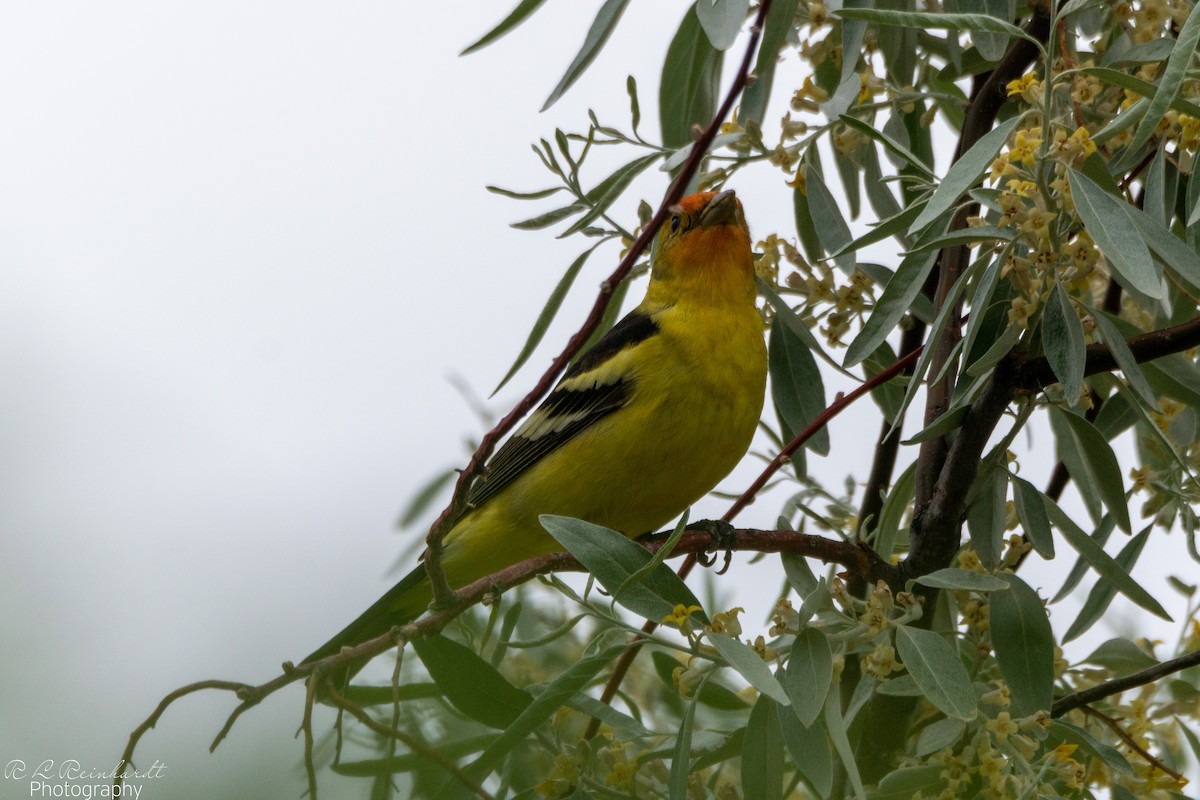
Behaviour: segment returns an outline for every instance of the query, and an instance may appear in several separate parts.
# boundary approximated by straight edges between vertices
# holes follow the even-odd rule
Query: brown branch
[[[981,456],[991,434],[1009,403],[1017,393],[1037,391],[1058,381],[1044,356],[1021,362],[1021,355],[1015,352],[1000,361],[988,382],[972,404],[947,454],[936,484],[936,491],[925,506],[915,510],[911,528],[912,548],[901,566],[903,579],[908,580],[948,565],[959,545],[967,495],[977,473]],[[1200,321],[1199,317],[1182,324],[1131,337],[1125,342],[1137,362],[1142,363],[1200,345]],[[1118,366],[1108,345],[1097,343],[1086,347],[1085,376],[1110,371]]]
[[[1037,56],[1039,48],[1032,42],[1022,38],[1013,42],[995,69],[976,82],[970,101],[966,109],[960,137],[953,161],[957,161],[981,138],[991,130],[999,112],[1007,99],[1006,84],[1021,75]],[[915,472],[915,507],[920,509],[928,503],[936,490],[936,481],[950,446],[946,436],[926,440],[920,445]],[[935,312],[939,311],[951,295],[968,262],[970,252],[965,245],[944,248],[939,255],[936,267],[937,282],[934,297]],[[961,335],[958,313],[954,313],[943,332],[927,345],[933,348],[928,375],[941,375]],[[950,370],[946,370],[943,379],[927,386],[924,425],[929,426],[948,410],[957,376]],[[1037,8],[1025,27],[1026,33],[1040,41],[1046,41],[1050,35],[1049,8]],[[978,213],[978,203],[970,202],[960,208],[953,218],[948,232],[966,229],[969,218]]]
[[[133,766],[133,755],[139,741],[150,729],[154,728],[169,706],[183,697],[196,692],[212,689],[235,692],[240,696],[243,692],[252,691],[254,687],[244,683],[220,680],[204,680],[184,686],[166,695],[151,714],[131,732],[127,745],[121,757],[121,763]],[[113,790],[119,790],[125,778],[123,769],[114,777]],[[115,791],[113,796],[122,796]]]
[[[304,738],[304,761],[308,790],[308,797],[312,800],[316,800],[318,791],[315,766],[313,757],[314,739],[312,728],[312,710],[314,705],[316,681],[311,679],[306,683],[306,699],[301,726]]]
[[[1164,677],[1194,666],[1200,665],[1200,650],[1196,650],[1176,658],[1162,662],[1152,667],[1081,690],[1065,696],[1055,701],[1051,708],[1051,716],[1057,718],[1074,709],[1086,706],[1099,700],[1134,688],[1152,683]]]
[[[669,188],[657,211],[632,244],[614,272],[604,282],[587,318],[528,394],[485,436],[457,480],[451,502],[433,524],[427,537],[427,550],[424,563],[431,580],[434,605],[453,604],[454,591],[449,585],[441,568],[442,540],[457,519],[467,508],[467,490],[500,439],[546,395],[558,377],[598,327],[614,291],[627,276],[654,236],[683,196],[689,183],[698,170],[721,126],[748,82],[751,63],[772,0],[761,0],[742,62],[722,103],[707,128],[697,136],[692,151]]]
[[[1137,363],[1143,363],[1164,356],[1182,352],[1200,345],[1200,316],[1180,324],[1126,338],[1126,343]],[[1044,356],[1031,360],[1022,365],[1015,387],[1020,389],[1033,390],[1055,383],[1057,379]],[[1116,360],[1108,346],[1102,343],[1087,345],[1084,371],[1085,375],[1112,371],[1118,368]]]
[[[319,660],[298,665],[285,663],[281,675],[258,686],[233,681],[207,680],[187,685],[168,694],[149,717],[132,732],[122,758],[125,763],[132,764],[136,747],[145,733],[154,727],[168,707],[184,696],[207,689],[214,689],[234,692],[241,702],[231,714],[209,748],[215,750],[242,714],[281,688],[307,678],[320,679],[345,665],[378,655],[413,638],[437,633],[466,609],[534,577],[551,572],[587,571],[578,561],[567,553],[552,553],[524,561],[473,582],[456,592],[453,604],[432,610],[418,620]],[[718,549],[771,553],[792,553],[840,565],[854,573],[886,579],[895,569],[866,546],[793,531],[775,531],[756,529],[734,530],[727,535],[699,527],[688,529],[675,544],[670,557],[709,552]],[[651,554],[656,552],[666,543],[666,536],[640,542]],[[119,785],[124,776],[117,776],[114,785]]]
[[[864,495],[859,511],[857,536],[861,538],[863,525],[870,519],[877,517],[882,508],[885,493],[890,485],[896,462],[902,433],[902,419],[894,422],[884,419],[875,450],[871,468],[864,486]],[[921,348],[921,343],[926,327],[924,323],[914,319],[911,325],[903,331],[898,355],[902,358]],[[911,360],[902,371],[905,375],[911,375]]]
[[[1121,727],[1118,721],[1109,716],[1090,707],[1086,706],[1082,710],[1087,714],[1099,720],[1113,731],[1128,747],[1139,755],[1149,764],[1178,782],[1183,780],[1183,774],[1171,768],[1139,744],[1136,739]]]
[[[753,502],[756,495],[783,465],[790,462],[791,456],[813,436],[846,408],[864,395],[895,377],[909,367],[919,356],[923,348],[919,346],[900,357],[885,369],[863,383],[847,394],[839,395],[813,422],[791,440],[767,466],[735,502],[721,520],[731,522],[742,510]]]

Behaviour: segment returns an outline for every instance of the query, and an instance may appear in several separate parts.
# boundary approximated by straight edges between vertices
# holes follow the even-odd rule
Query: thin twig
[[[315,700],[315,689],[316,683],[315,678],[311,677],[306,685],[306,701],[301,726],[304,738],[304,762],[308,786],[308,795],[311,800],[317,800],[317,793],[318,789],[313,754],[314,739],[312,727],[312,711]]]
[[[204,680],[181,687],[165,696],[148,718],[135,728],[131,733],[121,759],[124,764],[133,765],[133,754],[142,736],[155,726],[168,707],[183,697],[196,692],[211,689],[229,691],[239,694],[254,689],[250,685],[238,682],[219,680]],[[113,790],[119,790],[124,780],[123,769],[114,777]],[[121,796],[115,792],[113,796]]]
[[[1051,709],[1051,716],[1056,718],[1076,708],[1086,706],[1106,697],[1154,682],[1166,676],[1200,664],[1200,650],[1196,650],[1177,658],[1162,662],[1152,667],[1093,686],[1065,696],[1054,702]]]
[[[1122,728],[1117,720],[1088,706],[1083,706],[1083,712],[1099,720],[1113,731],[1129,748],[1135,752],[1154,768],[1168,775],[1177,782],[1182,781],[1183,777],[1181,773],[1171,768],[1140,745],[1135,738]]]
[[[721,519],[729,522],[747,506],[753,502],[756,495],[773,475],[785,464],[790,462],[791,456],[813,436],[846,408],[864,395],[887,382],[899,374],[919,357],[924,347],[919,346],[900,357],[886,368],[845,395],[840,395],[807,427],[792,439],[767,466],[735,502]]]

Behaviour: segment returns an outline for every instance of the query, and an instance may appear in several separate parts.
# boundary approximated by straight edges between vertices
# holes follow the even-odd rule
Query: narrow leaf
[[[1083,466],[1093,478],[1105,505],[1114,516],[1118,526],[1126,532],[1131,532],[1131,526],[1120,467],[1110,445],[1090,422],[1082,417],[1052,406],[1049,413],[1069,426],[1083,459]]]
[[[854,366],[869,356],[892,331],[912,305],[932,269],[938,254],[932,252],[905,256],[892,278],[879,296],[870,316],[847,349],[843,364],[847,368]]]
[[[991,17],[1004,20],[1012,20],[1016,13],[1014,0],[959,0],[959,8],[965,12],[986,14]],[[972,32],[971,38],[981,56],[988,61],[999,61],[1003,56],[1008,46],[1008,35],[977,30]]]
[[[1069,543],[1096,572],[1137,605],[1165,620],[1172,621],[1171,617],[1160,604],[1138,583],[1091,537],[1078,528],[1066,513],[1053,501],[1047,498],[1046,509],[1052,521]]]
[[[1200,255],[1168,230],[1163,223],[1157,221],[1144,211],[1131,205],[1124,205],[1123,209],[1135,225],[1155,258],[1167,269],[1194,288],[1200,291]]]
[[[989,600],[989,625],[997,663],[1011,694],[1011,705],[1015,716],[1025,716],[1050,708],[1053,693],[1055,639],[1044,607],[1037,593],[1016,575],[1004,575],[1010,586],[1009,591],[994,593]]]
[[[1043,50],[1042,44],[1013,24],[986,15],[953,13],[927,13],[884,10],[852,9],[841,9],[836,15],[848,19],[859,19],[880,24],[919,29],[948,30],[965,32],[984,31],[997,33],[1026,40],[1036,45],[1039,50]]]
[[[1081,610],[1063,636],[1062,643],[1070,642],[1085,632],[1104,615],[1116,593],[1115,585],[1101,579],[1092,588]],[[1135,536],[1123,547],[1114,560],[1126,572],[1131,570],[1141,553],[1152,528],[1152,524]]]
[[[821,720],[811,726],[805,727],[794,714],[780,713],[779,718],[782,732],[791,762],[805,782],[820,798],[828,798],[832,790],[833,774],[833,761],[829,740]]]
[[[691,126],[708,124],[716,109],[722,53],[712,47],[700,26],[693,3],[689,8],[676,34],[669,45],[660,81],[659,100],[660,121],[663,144],[671,148],[679,148],[692,143]]]
[[[613,600],[647,619],[657,622],[672,614],[676,605],[689,607],[701,605],[686,585],[666,564],[660,564],[639,582],[629,582],[629,578],[650,563],[652,557],[648,551],[622,534],[581,520],[553,515],[541,515],[539,519],[544,528],[569,552],[583,564],[610,593],[625,587]],[[701,611],[693,616],[702,622],[708,622]]]
[[[983,564],[990,569],[995,569],[999,566],[1003,548],[1006,483],[1004,471],[993,466],[985,473],[982,468],[976,483],[981,487],[967,509],[967,523],[970,540]]]
[[[1160,663],[1132,641],[1124,638],[1114,638],[1103,642],[1083,661],[1110,669],[1118,677],[1152,667]]]
[[[935,588],[955,590],[985,592],[1002,591],[1007,589],[1008,585],[1005,581],[988,574],[957,568],[943,568],[915,579],[916,583]]]
[[[969,410],[968,406],[964,405],[949,410],[920,431],[901,443],[905,445],[912,445],[940,437],[958,429],[966,417]]]
[[[721,655],[743,678],[760,692],[784,705],[789,705],[791,701],[783,687],[757,652],[739,640],[722,634],[713,633],[708,636],[710,642]]]
[[[543,4],[546,0],[523,0],[507,17],[486,33],[479,39],[460,52],[460,56],[467,55],[485,47],[512,30],[527,19]]]
[[[1014,475],[1009,477],[1013,487],[1014,502],[1018,516],[1027,537],[1037,552],[1045,558],[1051,560],[1054,556],[1053,535],[1041,492],[1028,481]]]
[[[530,192],[520,192],[506,189],[492,185],[486,185],[485,189],[492,193],[501,195],[512,199],[527,200],[531,200],[542,199],[563,190],[563,187],[552,187],[547,189]]]
[[[1060,738],[1065,742],[1083,747],[1085,752],[1091,752],[1111,768],[1129,774],[1133,773],[1133,768],[1119,750],[1094,738],[1087,731],[1061,719],[1053,720],[1050,732],[1050,736]]]
[[[1125,209],[1126,204],[1104,190],[1082,173],[1070,170],[1070,181],[1072,195],[1081,219],[1088,232],[1115,271],[1116,275],[1131,289],[1149,298],[1158,299],[1162,297],[1161,275],[1156,268],[1148,248],[1138,232],[1138,228]]]
[[[905,515],[913,500],[915,489],[915,461],[901,475],[893,484],[886,496],[880,513],[873,544],[876,550],[884,560],[892,557]]]
[[[797,554],[783,553],[780,559],[790,586],[803,600],[819,585],[818,580],[804,557]]]
[[[742,792],[744,797],[766,800],[783,800],[784,744],[780,720],[781,713],[778,704],[765,695],[760,697],[751,711],[743,743],[741,760]],[[698,0],[702,4],[709,0]]]
[[[959,198],[978,183],[1020,121],[1020,118],[1015,118],[1000,125],[983,136],[960,158],[952,165],[928,202],[924,210],[910,226],[909,233],[914,234],[929,225],[958,203]]]
[[[1129,349],[1124,338],[1104,313],[1092,309],[1092,318],[1095,322],[1104,343],[1108,346],[1130,387],[1149,409],[1159,412],[1158,398],[1147,382],[1141,367]]]
[[[777,316],[772,322],[768,349],[772,396],[781,424],[784,438],[788,441],[819,417],[826,407],[823,383],[820,371],[810,350],[795,334],[790,327]],[[830,444],[828,431],[824,427],[806,442],[808,448],[821,455],[828,455]]]
[[[791,649],[785,674],[785,687],[792,702],[793,711],[804,727],[812,727],[822,710],[832,681],[833,670],[832,651],[825,634],[811,627],[806,627],[796,637]]]
[[[538,316],[521,350],[508,371],[493,391],[492,396],[499,392],[527,361],[540,343],[554,318],[557,314],[574,281],[596,246],[593,246],[576,258],[557,283]]]
[[[413,523],[457,476],[457,470],[447,470],[430,479],[413,497],[403,511],[397,525],[401,528],[405,528]]]
[[[906,668],[930,703],[950,717],[965,720],[973,719],[976,715],[976,698],[970,679],[957,654],[956,650],[937,633],[908,626],[897,626],[896,631],[897,649]]]
[[[697,0],[695,7],[700,24],[713,47],[718,50],[727,50],[735,41],[749,9],[749,0]]]
[[[673,749],[668,786],[670,800],[687,800],[687,785],[690,768],[690,761],[692,746],[692,733],[697,703],[694,698],[687,705],[680,726]]]
[[[550,226],[568,217],[585,210],[588,206],[579,202],[575,202],[568,205],[519,222],[511,223],[510,227],[521,230],[539,230]]]
[[[838,692],[830,692],[826,701],[824,719],[829,736],[840,759],[844,770],[854,792],[855,800],[866,800],[866,794],[848,735],[847,726],[842,714]]]
[[[916,745],[916,756],[921,757],[935,753],[945,748],[955,745],[961,738],[966,728],[965,721],[953,718],[945,718],[932,723],[925,727],[918,735]]]
[[[641,117],[640,104],[639,102],[636,81],[632,74],[627,77],[626,89],[630,100],[631,114],[631,129],[636,135]]]
[[[854,239],[842,214],[837,201],[829,190],[820,174],[814,170],[810,170],[807,179],[808,199],[813,222],[823,248],[827,253],[840,252],[834,259],[839,269],[848,275],[853,274],[855,263],[854,253],[843,249]]]
[[[582,47],[540,110],[545,111],[559,99],[584,72],[601,50],[616,26],[629,0],[606,0],[590,27]]]
[[[527,692],[516,687],[471,649],[441,635],[414,638],[411,644],[434,681],[454,706],[468,716],[486,725],[500,729],[508,727],[533,701],[533,697]]]
[[[1043,314],[1043,348],[1051,368],[1061,384],[1068,401],[1073,402],[1080,397],[1083,385],[1086,350],[1082,325],[1061,283],[1054,283]]]

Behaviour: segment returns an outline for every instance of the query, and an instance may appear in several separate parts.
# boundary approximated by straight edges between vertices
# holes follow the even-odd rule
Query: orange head
[[[657,235],[648,297],[659,296],[665,301],[673,295],[677,298],[731,300],[743,303],[745,296],[754,296],[754,272],[749,232],[740,202],[732,190],[720,192],[701,192],[687,196],[675,207]]]

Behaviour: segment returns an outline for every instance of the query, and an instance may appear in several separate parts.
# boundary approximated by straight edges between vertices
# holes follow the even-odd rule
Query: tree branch
[[[383,653],[414,638],[438,633],[465,610],[534,577],[551,572],[581,572],[587,570],[567,553],[553,553],[524,561],[474,582],[456,591],[453,604],[433,609],[413,623],[395,627],[387,633],[319,660],[298,665],[285,662],[281,675],[257,686],[239,682],[208,680],[187,685],[167,695],[148,718],[132,732],[122,757],[130,765],[138,743],[177,699],[202,690],[213,689],[234,692],[240,701],[210,746],[213,751],[224,739],[240,715],[280,689],[306,679],[317,681],[345,666]],[[875,580],[892,581],[897,569],[864,545],[786,530],[739,529],[727,534],[713,532],[702,526],[686,530],[672,550],[670,558],[727,549],[768,553],[791,553],[841,565],[854,574],[860,574]],[[666,536],[641,542],[650,553],[656,553],[666,542]],[[115,779],[114,787],[124,782],[122,774]],[[305,707],[310,707],[313,699],[310,691]]]
[[[1125,340],[1128,347],[1137,363],[1143,363],[1164,356],[1182,352],[1200,345],[1200,317],[1177,325],[1133,336]],[[1033,390],[1058,382],[1045,357],[1038,357],[1022,365],[1015,388]],[[1108,346],[1102,343],[1087,345],[1085,361],[1085,375],[1112,371],[1118,368],[1116,360]]]
[[[1103,698],[1154,682],[1166,676],[1200,664],[1200,649],[1176,658],[1166,661],[1149,668],[1093,686],[1065,696],[1055,701],[1051,708],[1051,716],[1057,718],[1074,709],[1086,706]]]
[[[984,447],[1001,416],[1016,393],[1037,391],[1058,381],[1044,356],[1025,361],[1015,352],[1000,361],[988,382],[971,406],[947,453],[932,496],[926,506],[915,510],[911,529],[913,546],[902,565],[901,578],[908,580],[948,565],[959,546],[968,490],[975,479]],[[1142,363],[1200,345],[1200,317],[1178,325],[1131,337],[1125,342],[1137,362]],[[1085,376],[1117,368],[1116,360],[1107,344],[1099,343],[1086,347]]]
[[[767,466],[735,502],[721,520],[731,522],[742,510],[753,502],[756,495],[783,465],[790,462],[791,456],[814,435],[845,409],[867,393],[897,376],[914,363],[923,349],[919,346],[900,357],[885,369],[863,383],[847,394],[838,396],[813,422],[791,440]]]
[[[1021,75],[1038,55],[1038,48],[1030,41],[1019,39],[1014,41],[994,70],[976,84],[964,117],[961,136],[953,160],[957,161],[983,136],[991,130],[1001,108],[1007,99],[1005,84]],[[915,475],[915,507],[919,509],[929,502],[936,489],[935,484],[949,449],[948,439],[944,436],[925,441],[920,446]],[[965,245],[944,248],[939,255],[936,272],[937,284],[934,296],[935,311],[940,311],[967,266],[969,251]],[[926,344],[933,348],[928,375],[935,376],[941,374],[961,335],[958,313],[953,313],[943,333],[931,332],[937,339]],[[929,426],[948,410],[957,375],[946,369],[943,379],[927,386],[924,425]],[[1030,36],[1040,41],[1046,41],[1050,34],[1049,7],[1036,10],[1024,28]],[[966,229],[969,218],[978,213],[978,203],[970,202],[960,208],[953,218],[948,233]]]

